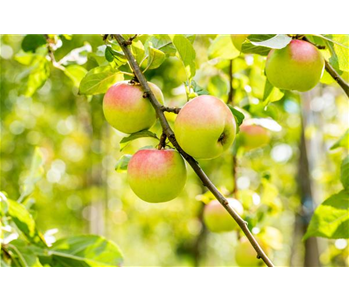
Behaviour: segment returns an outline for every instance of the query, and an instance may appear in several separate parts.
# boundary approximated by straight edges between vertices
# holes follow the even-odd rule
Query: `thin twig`
[[[180,112],[181,108],[175,107],[168,107],[162,106],[161,109],[161,111],[165,112],[169,112],[177,114]]]
[[[47,46],[48,54],[51,60],[52,64],[54,67],[63,71],[65,70],[65,67],[56,61],[54,54],[53,46],[54,44],[51,39],[50,39],[48,34],[44,34],[45,37],[47,42]]]
[[[157,100],[150,88],[146,79],[142,73],[136,61],[128,47],[127,43],[125,43],[125,39],[119,34],[113,35],[121,47],[135,74],[144,91],[148,97],[156,112],[164,132],[173,145],[177,150],[190,165],[201,180],[204,186],[206,186],[234,219],[245,234],[253,247],[257,253],[257,257],[262,259],[268,267],[273,267],[274,265],[260,246],[248,228],[247,223],[230,207],[226,198],[220,193],[216,187],[210,180],[201,168],[196,160],[185,152],[179,145],[171,128],[161,108],[162,106]]]

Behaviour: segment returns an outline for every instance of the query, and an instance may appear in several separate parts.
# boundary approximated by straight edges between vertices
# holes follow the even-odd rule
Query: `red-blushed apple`
[[[268,56],[266,64],[266,75],[271,84],[278,88],[288,90],[295,90],[303,92],[312,89],[318,83],[322,76],[324,68],[324,59],[318,49],[313,45],[308,42],[300,40],[293,40],[284,48],[271,50]]]
[[[230,147],[235,138],[236,132],[236,125],[234,117],[227,105],[221,100],[215,97],[206,95],[202,95],[197,97],[186,103],[180,111],[175,121],[175,135],[180,146],[190,155],[197,159],[211,159],[217,157]]]
[[[156,203],[169,201],[177,197],[182,190],[186,182],[187,173],[185,163],[182,157],[177,151],[170,149],[163,150],[151,149],[143,149],[145,150],[140,150],[133,155],[128,165],[127,171],[128,177],[128,181],[132,190],[138,197],[147,202]]]
[[[239,145],[243,147],[247,150],[250,150],[258,148],[267,145],[270,141],[270,131],[265,128],[259,125],[254,124],[250,124],[246,122],[246,124],[243,123],[240,127],[240,132],[239,130],[238,137]]]
[[[231,37],[233,43],[237,50],[241,51],[242,45],[243,43],[249,35],[250,34],[232,34]]]
[[[221,232],[225,232],[234,230],[238,228],[238,226],[236,222],[233,218],[220,203],[218,200],[213,200],[205,206],[203,216],[205,224],[210,231],[218,233]],[[227,199],[230,207],[234,209],[241,217],[244,211],[242,204],[238,200],[231,198]]]
[[[262,264],[264,264],[262,260],[257,258],[257,253],[247,238],[245,236],[240,239],[235,249],[235,260],[237,264],[241,267],[259,267],[264,265]],[[267,255],[270,255],[270,250],[268,246],[264,243],[263,244],[262,240],[257,237],[255,237],[257,241]]]
[[[148,98],[143,98],[143,91],[140,85],[136,85],[125,81],[119,82],[109,88],[104,97],[103,104],[103,109],[105,117],[109,124],[121,132],[130,134],[142,130],[150,128],[154,123],[156,119],[156,113]],[[155,84],[148,82],[150,88],[159,102],[163,104],[164,102],[163,95],[160,89]]]

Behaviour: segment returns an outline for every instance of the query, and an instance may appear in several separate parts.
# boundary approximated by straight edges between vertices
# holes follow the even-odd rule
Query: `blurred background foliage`
[[[38,40],[38,47],[25,43],[25,35],[1,35],[1,189],[12,199],[19,199],[23,182],[28,175],[34,150],[38,146],[44,157],[44,176],[36,183],[34,191],[26,201],[41,231],[48,234],[52,242],[61,237],[91,233],[101,235],[117,243],[124,252],[124,266],[235,266],[234,251],[242,232],[232,232],[220,234],[208,232],[202,221],[203,204],[212,198],[190,168],[185,189],[177,199],[166,203],[150,204],[138,199],[127,184],[126,173],[115,172],[114,168],[121,155],[135,153],[141,146],[156,145],[156,140],[149,138],[135,140],[120,151],[119,141],[125,136],[108,125],[103,115],[102,106],[103,95],[83,96],[78,93],[80,80],[89,70],[105,62],[102,37],[98,35],[60,35],[54,50],[55,61],[65,63],[65,71],[54,65],[46,57],[48,53],[46,42]],[[271,257],[276,266],[307,266],[305,251],[316,257],[310,264],[326,266],[349,266],[348,240],[312,238],[317,247],[309,249],[309,242],[302,242],[303,226],[307,226],[314,207],[342,189],[340,179],[340,167],[344,152],[340,148],[329,150],[348,129],[348,98],[326,72],[318,86],[307,93],[297,93],[276,91],[268,105],[263,99],[266,78],[264,74],[265,56],[253,54],[242,54],[232,59],[234,104],[253,118],[266,118],[274,120],[271,124],[271,142],[264,147],[249,151],[237,149],[237,197],[244,206],[246,218],[253,233],[262,236],[273,250]],[[193,43],[196,54],[196,68],[195,83],[210,94],[227,101],[230,88],[230,56],[218,52],[212,45],[215,35],[197,35]],[[145,73],[148,80],[156,84],[162,89],[167,106],[182,106],[187,100],[185,87],[186,73],[181,62],[175,57],[170,56],[158,68]],[[224,195],[231,197],[234,189],[233,158],[237,148],[233,147],[217,159],[200,162],[204,170]],[[311,188],[311,199],[305,199],[300,184],[308,181]],[[160,124],[156,124],[151,131],[161,134]],[[302,155],[302,135],[308,159]],[[309,174],[302,172],[305,163],[309,166]],[[172,126],[175,114],[167,114]]]

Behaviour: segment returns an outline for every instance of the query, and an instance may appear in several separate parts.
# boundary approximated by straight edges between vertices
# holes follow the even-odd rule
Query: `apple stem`
[[[117,41],[122,49],[132,69],[143,89],[145,93],[147,93],[149,100],[155,109],[163,130],[163,134],[165,134],[171,143],[189,164],[205,186],[206,186],[234,219],[245,234],[248,239],[260,258],[264,261],[267,266],[272,267],[274,266],[257,241],[249,229],[246,221],[242,219],[238,213],[228,205],[228,201],[226,199],[208,177],[195,159],[184,151],[177,142],[175,135],[170,126],[162,110],[162,105],[158,102],[150,88],[146,79],[135,59],[128,47],[129,45],[120,34],[114,34],[113,36]]]
[[[166,145],[166,142],[167,136],[165,132],[163,132],[160,138],[160,141],[157,147],[159,149],[157,150],[165,149]]]

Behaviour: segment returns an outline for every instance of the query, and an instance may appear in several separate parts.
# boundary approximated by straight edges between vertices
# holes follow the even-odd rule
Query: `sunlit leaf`
[[[229,109],[231,110],[233,114],[237,125],[236,132],[239,132],[239,126],[242,124],[245,117],[244,114],[230,105],[228,105]]]
[[[71,237],[59,240],[50,248],[49,253],[52,257],[54,267],[55,266],[86,267],[114,267],[121,266],[123,260],[123,256],[118,246],[113,242],[107,240],[103,237],[92,235],[87,235],[85,236],[81,236]]]
[[[345,147],[343,148],[349,149],[349,130],[348,128],[346,132],[330,149],[332,150],[340,147]]]
[[[24,205],[12,200],[8,200],[8,213],[12,220],[16,225],[21,232],[26,236],[29,241],[40,246],[46,246],[43,237],[39,232],[36,227],[35,221],[31,215],[27,210]]]
[[[119,72],[109,65],[97,67],[89,71],[83,79],[81,80],[79,93],[86,95],[92,95],[104,93],[108,90],[110,86],[111,86],[117,82],[123,80],[123,74]]]
[[[31,56],[21,56],[16,59],[30,66],[21,74],[20,74],[18,78],[25,82],[22,88],[22,94],[30,98],[37,90],[43,86],[50,74],[50,63],[45,56],[39,55],[35,55]]]
[[[155,69],[159,67],[164,61],[166,57],[165,53],[160,50],[151,47],[148,48],[149,54],[148,61],[146,69]]]
[[[281,49],[285,47],[291,42],[292,38],[287,35],[283,34],[278,34],[271,37],[270,36],[272,35],[255,35],[251,34],[248,38],[251,42],[253,45],[266,47],[274,49]],[[263,39],[263,36],[269,37],[267,39]]]
[[[257,46],[251,43],[251,42],[246,41],[242,44],[241,51],[242,53],[251,54],[258,54],[263,56],[267,56],[271,49],[267,47],[261,46]]]
[[[144,46],[141,41],[133,41],[131,48],[132,49],[132,53],[134,56],[137,62],[140,63],[144,57],[145,55],[145,51]]]
[[[182,61],[186,71],[188,79],[190,79],[195,76],[196,71],[195,60],[196,54],[192,44],[191,43],[185,36],[181,35],[170,35],[172,42],[176,49],[178,53],[178,55],[181,60]]]
[[[9,245],[8,246],[9,250],[14,253],[17,257],[18,261],[22,263],[24,267],[42,267],[42,265],[39,260],[37,254],[34,249],[38,249],[38,248],[29,244],[22,240],[17,239],[12,241],[11,241]]]
[[[123,138],[120,142],[120,148],[121,152],[122,150],[129,142],[134,140],[136,139],[148,137],[158,139],[157,135],[154,133],[148,130],[143,130],[132,134],[128,136]]]
[[[234,46],[230,35],[218,35],[213,41],[208,50],[208,54],[210,59],[217,58],[228,59],[232,59],[238,57],[240,53]]]
[[[40,149],[39,148],[35,148],[31,164],[30,172],[28,176],[24,181],[22,188],[22,192],[19,199],[17,200],[20,202],[32,193],[34,189],[36,183],[42,178],[44,171],[43,166],[44,162],[44,158],[42,153]]]
[[[126,154],[127,155],[123,155],[117,162],[115,167],[115,171],[119,172],[123,172],[127,170],[128,164],[130,160],[132,157],[132,155]]]
[[[337,239],[341,238],[348,239],[349,237],[349,190],[343,190],[337,194],[333,195],[322,203],[315,211],[313,216],[311,220],[306,233],[303,239],[306,239],[312,236],[322,237],[332,239]]]
[[[88,58],[88,55],[92,50],[91,44],[85,43],[85,45],[81,47],[74,49],[65,56],[59,61],[59,64],[63,65],[74,64],[82,65],[86,63]]]
[[[349,156],[348,156],[342,161],[341,168],[341,173],[340,178],[343,185],[344,189],[349,189]]]
[[[74,85],[74,86],[79,87],[81,81],[85,76],[87,74],[87,70],[83,67],[78,65],[73,64],[75,65],[69,65],[65,68],[64,73],[73,81]]]

